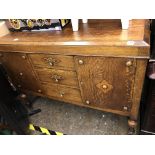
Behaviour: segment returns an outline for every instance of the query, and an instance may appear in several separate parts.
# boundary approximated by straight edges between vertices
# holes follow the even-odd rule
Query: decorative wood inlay
[[[133,89],[134,80],[134,76],[133,76],[135,73],[135,65],[136,67],[135,61],[130,61],[129,59],[126,64],[129,62],[134,65],[126,65],[126,82],[125,80],[126,88],[126,94],[128,99],[128,103],[132,103],[132,98],[133,92],[132,88]]]
[[[98,86],[96,87],[100,89],[105,93],[106,93],[113,89],[113,86],[110,84],[105,80],[102,81],[95,86]]]

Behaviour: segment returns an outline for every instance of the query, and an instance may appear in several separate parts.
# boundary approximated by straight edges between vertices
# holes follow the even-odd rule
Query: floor
[[[88,108],[81,107],[66,103],[60,102],[53,100],[44,98],[40,98],[35,101],[33,105],[34,109],[41,108],[42,112],[32,116],[31,118],[31,122],[35,125],[56,131],[61,132],[68,135],[122,135],[127,134],[128,128],[127,122],[127,118],[125,117],[96,110]]]

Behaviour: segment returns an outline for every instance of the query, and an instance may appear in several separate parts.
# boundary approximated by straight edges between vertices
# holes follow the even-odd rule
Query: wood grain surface
[[[129,30],[122,30],[121,25],[121,20],[89,20],[87,24],[80,23],[79,27],[80,27],[78,32],[73,32],[71,28],[71,23],[62,31],[40,32],[14,32],[10,34],[0,38],[0,51],[19,51],[32,52],[51,53],[69,55],[77,55],[81,54],[85,55],[120,56],[126,56],[145,57],[149,58],[149,20],[139,20],[130,20]]]
[[[77,56],[75,59],[76,63],[78,76],[79,80],[79,84],[81,88],[82,95],[83,101],[86,105],[88,100],[89,101],[91,106],[93,106],[111,109],[115,110],[126,111],[130,111],[132,103],[133,97],[134,76],[135,74],[136,63],[134,59],[122,58],[113,58],[93,57],[89,57]],[[132,63],[131,67],[126,66],[127,61]],[[83,60],[83,64],[79,64],[79,60]]]
[[[150,21],[141,19],[130,20],[129,26],[129,30],[122,30],[121,25],[121,21],[116,19],[117,20],[88,20],[88,24],[82,24],[80,21],[79,31],[73,32],[70,24],[62,31],[38,32],[17,32],[9,34],[0,38],[0,63],[2,63],[17,86],[21,85],[20,89],[24,92],[28,92],[35,95],[43,96],[62,101],[82,106],[118,114],[131,117],[128,122],[129,126],[133,128],[136,126],[137,122],[141,96],[147,63],[150,56],[150,28],[149,30]]]
[[[35,72],[36,71],[41,82],[45,82],[51,84],[59,84],[66,85],[72,87],[79,88],[78,83],[77,75],[75,71],[61,70],[55,69],[39,68],[35,68]]]
[[[40,83],[38,82],[31,65],[26,54],[20,53],[3,53],[1,57],[1,62],[5,68],[13,82],[16,86],[17,88],[22,89],[28,89],[32,91],[36,91],[40,90]]]

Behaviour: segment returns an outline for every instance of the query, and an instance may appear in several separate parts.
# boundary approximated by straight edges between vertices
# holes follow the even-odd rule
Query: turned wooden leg
[[[131,135],[135,134],[137,125],[137,121],[129,119],[128,122],[129,129],[128,134]]]

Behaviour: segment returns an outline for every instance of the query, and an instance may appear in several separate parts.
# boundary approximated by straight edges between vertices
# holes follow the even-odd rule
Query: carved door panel
[[[26,89],[34,91],[38,91],[39,89],[39,85],[31,66],[31,65],[26,54],[16,53],[3,53],[1,56],[1,61],[4,67],[7,71],[10,77],[15,85],[16,86],[20,89]]]
[[[132,97],[134,81],[134,77],[136,66],[136,62],[134,59],[122,58],[116,58],[106,57],[108,58],[100,57],[88,57],[76,56],[75,59],[79,83],[84,104],[88,104],[88,105],[105,109],[108,109],[120,111],[130,111],[132,103]]]

